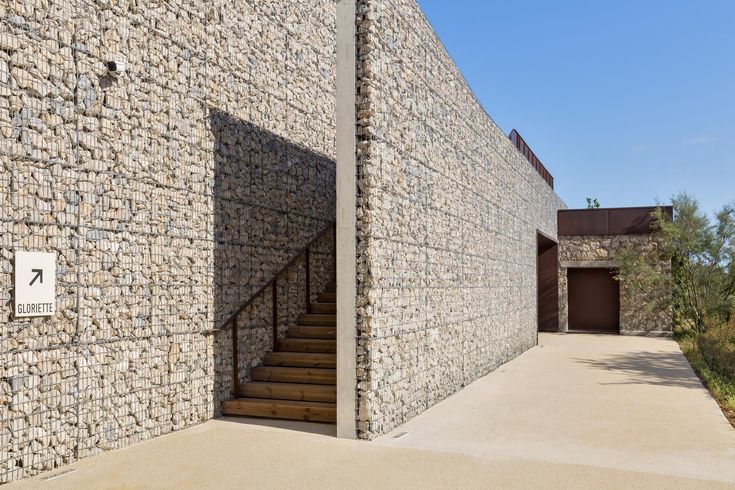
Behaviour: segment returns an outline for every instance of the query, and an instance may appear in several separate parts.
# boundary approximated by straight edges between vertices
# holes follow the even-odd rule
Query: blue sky
[[[634,1],[419,0],[421,6],[482,104],[506,133],[516,127],[555,178],[557,191],[570,207],[585,207],[585,196],[597,197],[603,206],[631,206],[667,202],[674,193],[688,191],[700,200],[704,209],[710,212],[735,199],[735,0],[715,1],[648,0]]]

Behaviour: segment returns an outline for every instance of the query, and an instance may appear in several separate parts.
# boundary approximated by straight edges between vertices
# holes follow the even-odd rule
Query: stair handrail
[[[331,230],[334,230],[334,267],[336,276],[336,220],[333,220],[302,248],[280,269],[273,275],[271,279],[262,286],[243,303],[219,327],[201,332],[205,335],[221,331],[231,325],[232,331],[232,379],[233,385],[232,389],[233,395],[237,395],[239,388],[239,363],[238,356],[237,317],[270,287],[272,288],[272,343],[274,352],[277,346],[278,324],[277,283],[279,277],[298,261],[301,257],[305,257],[305,301],[307,312],[310,312],[311,297],[310,288],[310,253],[311,247]]]
[[[296,254],[280,269],[273,275],[271,279],[250,296],[248,300],[241,304],[236,311],[232,314],[218,327],[203,331],[203,333],[214,333],[225,329],[230,324],[268,288],[273,286],[276,282],[279,276],[286,272],[289,268],[308,252],[313,245],[331,230],[335,229],[336,221],[331,221],[311,240],[305,246],[298,250]],[[307,302],[311,302],[310,301],[307,295]]]

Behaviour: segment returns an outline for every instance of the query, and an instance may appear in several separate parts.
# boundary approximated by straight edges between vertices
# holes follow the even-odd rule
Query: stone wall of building
[[[21,478],[112,448],[117,448],[206,420],[217,413],[220,398],[230,396],[230,333],[200,334],[214,328],[334,217],[335,45],[334,0],[170,2],[6,0],[0,3],[0,390],[0,483]],[[57,252],[57,313],[53,318],[13,319],[13,258],[15,249]],[[271,345],[267,305],[255,305],[241,324],[241,376]],[[280,288],[284,327],[295,314],[301,275],[293,272]],[[331,248],[324,244],[313,258],[315,294],[331,273]],[[127,57],[127,72],[118,79],[107,74],[106,63],[117,53]]]
[[[616,256],[625,247],[630,247],[647,255],[658,246],[653,235],[596,235],[594,236],[565,236],[559,238],[559,307],[560,331],[564,332],[568,331],[568,287],[567,270],[571,267],[592,267],[613,268],[617,267]],[[626,282],[624,277],[620,277],[620,333],[631,335],[672,335],[672,322],[671,311],[667,308],[652,308],[643,295]],[[662,262],[661,267],[670,270],[672,264]]]
[[[387,432],[536,344],[537,337],[536,282],[537,230],[555,238],[557,211],[563,203],[484,111],[414,0],[359,0],[358,5],[358,298],[358,427],[360,437],[369,438]]]

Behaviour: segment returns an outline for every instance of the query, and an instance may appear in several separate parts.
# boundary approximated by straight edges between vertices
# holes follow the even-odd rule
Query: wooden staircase
[[[308,313],[300,315],[296,326],[290,327],[286,338],[278,340],[275,350],[266,355],[262,365],[252,369],[251,382],[238,384],[235,390],[236,394],[234,399],[223,402],[223,414],[229,415],[273,418],[336,423],[336,284],[330,284],[318,297],[317,302],[311,303]]]

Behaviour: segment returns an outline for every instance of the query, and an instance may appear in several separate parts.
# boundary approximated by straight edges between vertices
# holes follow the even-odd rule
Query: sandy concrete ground
[[[463,390],[387,436],[372,442],[334,439],[334,426],[235,419],[217,420],[124,449],[89,458],[61,470],[13,484],[9,488],[538,488],[735,488],[735,433],[689,368],[675,344],[670,340],[566,335],[541,337],[541,345]],[[42,480],[70,469],[74,471],[49,480]],[[409,433],[397,439],[391,437],[402,432]]]
[[[669,339],[596,335],[571,335],[541,334],[538,346],[469,386],[378,441],[388,446],[449,451],[478,456],[527,458],[548,462],[577,464],[730,482],[735,483],[735,432],[705,388],[701,384],[675,342]],[[391,438],[401,432],[409,433],[398,439]]]

